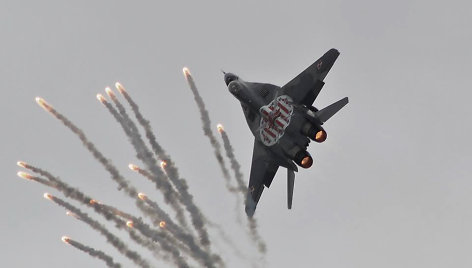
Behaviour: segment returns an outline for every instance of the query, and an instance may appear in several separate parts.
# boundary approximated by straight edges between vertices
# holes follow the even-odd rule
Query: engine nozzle
[[[311,167],[313,163],[313,159],[310,154],[306,151],[302,150],[303,151],[300,151],[296,154],[294,159],[293,159],[296,163],[298,165],[306,169]]]
[[[308,137],[312,140],[317,142],[320,143],[324,142],[327,138],[327,132],[320,126],[315,125],[311,123],[306,123],[303,127],[301,131],[302,133],[303,134]]]

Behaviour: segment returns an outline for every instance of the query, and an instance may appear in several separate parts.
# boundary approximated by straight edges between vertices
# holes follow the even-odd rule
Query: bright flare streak
[[[132,164],[130,164],[128,165],[129,169],[130,169],[134,171],[139,171],[140,168],[136,165]]]
[[[134,225],[133,221],[127,221],[126,224],[129,228],[133,228],[134,226]]]
[[[40,97],[36,97],[35,99],[38,105],[39,105],[44,109],[48,111],[50,111],[51,107],[44,99]]]
[[[106,101],[105,97],[101,94],[97,94],[97,96],[96,96],[98,100],[102,103],[105,103]]]
[[[28,179],[29,180],[33,178],[33,176],[25,172],[21,172],[21,171],[17,173],[18,176],[24,179]]]
[[[43,197],[46,199],[52,200],[52,195],[48,193],[44,193]]]
[[[26,168],[27,164],[26,163],[22,161],[19,161],[18,160],[17,165],[23,168]]]
[[[217,127],[218,132],[221,133],[224,131],[223,125],[222,124],[218,124]]]
[[[107,94],[110,98],[115,98],[116,96],[112,90],[110,89],[112,88],[106,87],[105,90]]]
[[[183,72],[185,76],[191,76],[191,74],[188,68],[187,67],[183,67]]]
[[[92,199],[88,202],[92,205],[94,205],[98,203],[95,199]]]
[[[165,228],[166,226],[166,222],[165,221],[161,221],[159,224],[159,225],[161,228]]]
[[[70,239],[70,238],[66,236],[62,236],[61,240],[65,243],[69,243]]]
[[[143,201],[147,199],[147,195],[143,193],[138,193],[138,197],[142,200],[143,200]]]
[[[162,169],[165,169],[167,165],[167,162],[165,161],[161,161],[161,163],[160,164]]]
[[[117,82],[115,84],[116,89],[121,93],[119,94],[123,94],[127,92],[126,91],[124,87],[123,87],[121,83]]]

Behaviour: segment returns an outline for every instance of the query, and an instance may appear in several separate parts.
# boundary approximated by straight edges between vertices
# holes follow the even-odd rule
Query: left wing
[[[253,216],[258,202],[264,189],[264,185],[269,187],[277,171],[279,166],[274,158],[265,148],[258,140],[254,140],[254,145],[252,162],[247,196],[245,210],[249,218]]]
[[[324,84],[324,79],[336,60],[340,53],[336,49],[332,48],[310,66],[297,76],[281,88],[281,93],[290,96],[296,104],[303,104],[307,106],[311,106],[321,90]]]

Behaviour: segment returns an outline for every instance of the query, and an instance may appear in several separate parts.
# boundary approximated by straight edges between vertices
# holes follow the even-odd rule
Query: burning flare
[[[23,168],[26,168],[27,164],[27,163],[22,161],[18,161],[17,164],[19,166]]]
[[[217,127],[218,132],[221,133],[224,131],[224,128],[222,124],[218,124]]]
[[[110,98],[116,98],[116,96],[113,91],[112,91],[110,87],[106,87],[105,90],[107,94]]]
[[[139,171],[140,168],[136,165],[132,164],[130,164],[128,165],[129,169],[130,169],[134,171]]]
[[[191,76],[191,74],[188,68],[187,67],[183,67],[183,72],[185,76]]]
[[[105,97],[101,94],[100,93],[96,95],[97,99],[102,103],[105,103],[106,101]]]
[[[26,179],[30,180],[34,177],[33,176],[25,172],[21,172],[21,171],[17,173],[18,176],[24,179]]]
[[[70,239],[70,238],[66,236],[62,236],[61,240],[65,243],[69,243]]]
[[[119,94],[123,94],[127,92],[126,91],[124,87],[123,87],[121,83],[117,82],[115,84],[116,89],[121,93]]]
[[[94,199],[92,199],[88,202],[92,205],[94,205],[98,203],[98,201]]]
[[[38,105],[39,105],[44,109],[47,111],[50,111],[52,108],[44,99],[40,97],[36,97],[35,99]]]
[[[163,160],[164,161],[161,161],[160,165],[162,169],[165,169],[167,165],[167,162]]]
[[[134,226],[134,225],[133,221],[127,221],[126,224],[129,228],[133,228]]]
[[[166,226],[166,222],[164,221],[160,221],[159,225],[161,228],[165,228]]]
[[[52,195],[48,193],[44,193],[43,197],[46,199],[52,200],[53,196]]]
[[[143,193],[138,193],[138,197],[142,200],[145,201],[147,199],[147,195]]]

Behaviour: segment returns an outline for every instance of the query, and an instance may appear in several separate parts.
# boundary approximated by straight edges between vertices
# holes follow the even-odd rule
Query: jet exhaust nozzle
[[[296,154],[294,159],[293,159],[296,163],[298,165],[306,169],[311,167],[313,163],[313,159],[309,153],[307,151],[301,150]]]
[[[308,137],[312,140],[317,142],[320,143],[324,142],[327,138],[327,132],[320,126],[315,125],[311,123],[307,123],[302,129],[302,134],[303,134]]]

